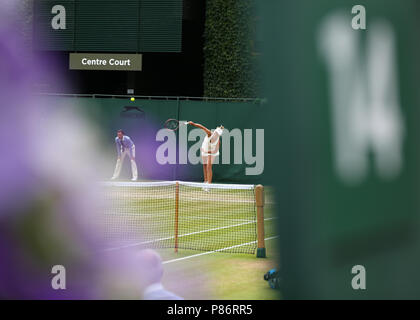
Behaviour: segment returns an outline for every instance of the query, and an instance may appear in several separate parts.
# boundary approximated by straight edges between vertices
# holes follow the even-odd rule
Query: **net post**
[[[261,185],[257,185],[255,188],[255,196],[257,211],[257,258],[265,258],[266,256],[265,240],[264,227],[264,206],[265,202],[264,195],[264,187]]]
[[[179,183],[177,180],[175,187],[175,219],[174,223],[175,227],[174,233],[175,245],[174,244],[175,253],[179,252],[178,251],[178,224],[179,206]]]

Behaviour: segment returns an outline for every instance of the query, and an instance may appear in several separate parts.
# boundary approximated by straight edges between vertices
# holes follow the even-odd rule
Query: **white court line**
[[[172,237],[168,237],[157,239],[131,244],[126,245],[112,248],[109,248],[104,250],[105,252],[119,250],[134,247],[157,242],[162,241],[173,239],[176,237],[174,236],[170,236]],[[236,227],[253,223],[257,223],[256,219],[255,221],[247,222],[238,224],[215,228],[199,231],[189,233],[181,235],[178,235],[178,238],[203,233],[214,231]],[[276,217],[272,217],[270,218],[265,218],[264,221],[268,221],[270,220],[277,219]],[[257,242],[255,241],[247,244],[253,243]]]
[[[171,263],[188,259],[196,257],[210,254],[235,248],[252,244],[256,243],[258,241],[253,241],[251,242],[224,248],[206,252],[188,256],[180,258],[169,260],[162,262],[162,264],[167,264]],[[280,236],[274,236],[270,237],[264,239],[266,240],[270,240],[278,238]]]

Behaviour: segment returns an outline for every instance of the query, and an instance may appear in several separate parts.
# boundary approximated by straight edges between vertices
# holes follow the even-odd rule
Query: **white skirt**
[[[205,157],[210,156],[219,156],[219,151],[218,151],[215,153],[210,153],[206,152],[201,149],[201,155]]]

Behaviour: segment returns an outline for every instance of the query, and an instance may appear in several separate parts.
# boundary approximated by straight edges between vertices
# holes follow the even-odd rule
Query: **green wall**
[[[107,174],[111,177],[115,158],[115,152],[114,138],[118,129],[123,129],[134,141],[136,145],[136,156],[141,178],[153,180],[170,180],[174,179],[190,181],[203,181],[202,164],[182,164],[174,165],[170,164],[162,165],[156,162],[156,151],[163,142],[156,141],[156,133],[162,129],[165,121],[171,118],[199,122],[212,130],[222,123],[229,130],[235,129],[242,133],[241,154],[242,163],[234,163],[234,138],[230,139],[230,149],[223,147],[223,139],[227,139],[227,135],[222,136],[219,163],[214,165],[214,182],[249,183],[254,184],[263,183],[264,171],[258,175],[246,175],[246,168],[252,168],[256,164],[245,163],[244,148],[245,140],[244,133],[245,128],[252,131],[252,139],[246,140],[251,142],[252,154],[256,154],[256,129],[264,129],[262,121],[264,113],[264,105],[259,102],[227,102],[179,100],[160,100],[136,99],[133,103],[129,99],[57,97],[45,97],[48,103],[53,103],[78,110],[91,125],[99,131],[100,143],[98,149],[105,153],[108,160]],[[185,147],[179,141],[180,129],[176,133],[177,143],[180,147],[176,149],[179,157],[179,153],[187,154],[188,150],[204,136],[204,131],[198,130],[201,136],[192,141],[186,141]],[[125,107],[138,107],[143,113],[135,110],[128,112],[136,116],[128,116],[121,113]],[[229,164],[222,164],[222,156],[228,152],[230,156]],[[129,166],[124,165],[123,178],[129,178]],[[194,128],[190,126],[184,127],[189,135]],[[261,143],[259,147],[261,161],[263,156]],[[104,175],[103,179],[110,178]]]

